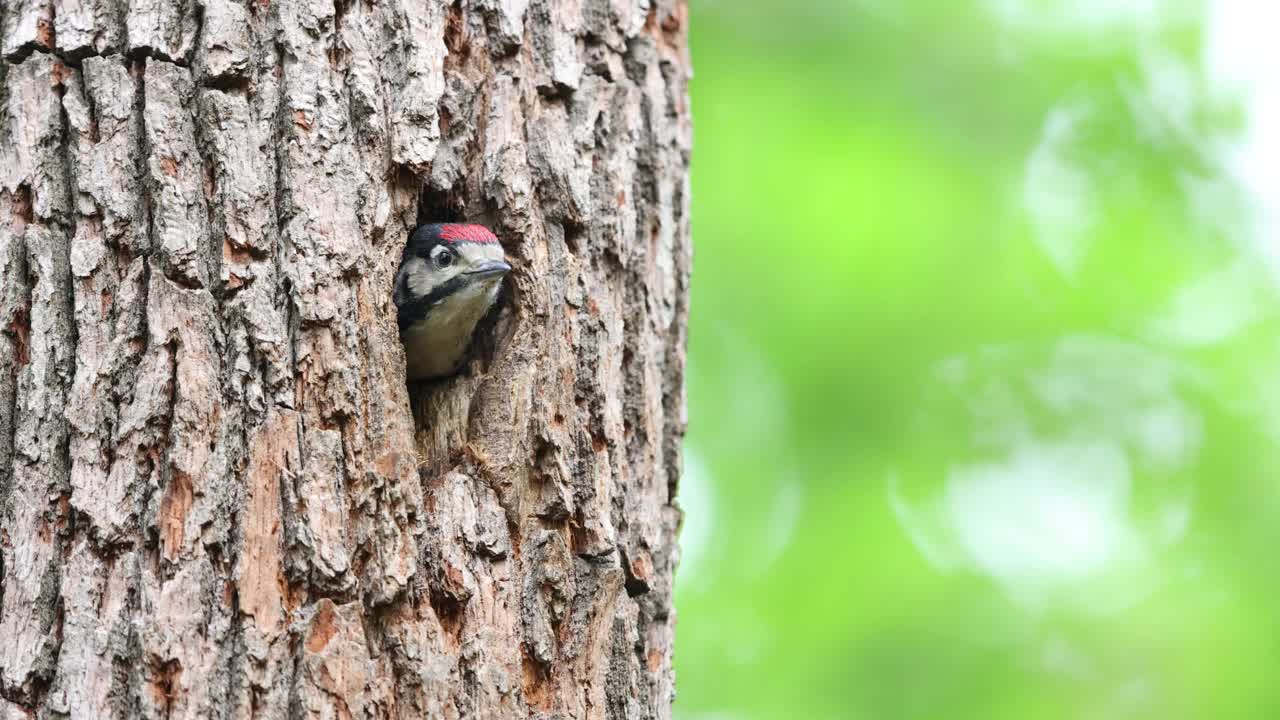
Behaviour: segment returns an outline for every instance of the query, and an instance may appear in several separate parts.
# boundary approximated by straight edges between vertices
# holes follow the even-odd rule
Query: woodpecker
[[[471,224],[429,224],[416,228],[404,249],[395,280],[393,299],[397,309],[399,331],[406,355],[406,375],[409,380],[440,378],[456,373],[461,367],[477,324],[496,302],[503,279],[512,269],[496,236],[484,226]]]

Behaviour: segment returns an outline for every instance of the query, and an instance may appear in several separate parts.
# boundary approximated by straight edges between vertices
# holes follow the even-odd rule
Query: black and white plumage
[[[498,239],[484,226],[459,224],[429,224],[415,229],[404,250],[394,283],[393,300],[397,308],[399,331],[406,355],[406,374],[409,381],[444,377],[457,372],[464,360],[476,326],[497,300],[503,278],[511,270]]]

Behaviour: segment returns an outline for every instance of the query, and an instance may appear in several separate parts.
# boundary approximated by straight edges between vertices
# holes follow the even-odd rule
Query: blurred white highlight
[[[757,571],[763,573],[780,557],[789,544],[804,508],[804,487],[801,481],[793,477],[780,483],[774,502],[768,528],[764,535],[761,551],[758,557]]]
[[[972,457],[956,459],[945,472],[939,490],[909,494],[897,476],[890,477],[889,502],[900,524],[924,557],[941,570],[977,572],[994,580],[1014,602],[1033,612],[1060,604],[1102,615],[1131,606],[1158,588],[1165,579],[1159,553],[1182,539],[1190,526],[1192,493],[1174,474],[1194,461],[1203,440],[1202,419],[1177,395],[1177,383],[1190,381],[1187,370],[1142,347],[1104,337],[1077,336],[1060,339],[1039,368],[1034,347],[1002,346],[945,361],[936,374],[943,387],[966,399],[974,435]],[[1156,485],[1141,505],[1134,505],[1133,488],[1139,474]]]
[[[1161,21],[1184,20],[1196,10],[1194,4],[1183,0],[1130,0],[1114,1],[1098,0],[1082,2],[1078,0],[987,0],[987,8],[1002,25],[1011,31],[1074,35],[1112,31],[1143,30]]]
[[[1260,277],[1254,266],[1244,259],[1240,259],[1229,266],[1206,274],[1180,288],[1167,309],[1149,325],[1148,331],[1155,340],[1183,347],[1204,347],[1227,341],[1259,320],[1266,302],[1265,273]]]
[[[679,539],[681,556],[676,572],[679,583],[683,586],[699,580],[706,582],[705,574],[700,569],[708,548],[714,525],[714,513],[713,490],[705,465],[693,450],[686,448],[684,452],[683,473],[679,483],[678,502],[684,514]]]
[[[1125,515],[1130,479],[1128,466],[1123,450],[1108,442],[1078,443],[1033,443],[1016,449],[1006,460],[985,464],[955,466],[948,475],[943,500],[944,512],[957,533],[960,545],[984,573],[1010,583],[1018,592],[1040,592],[1044,584],[1077,581],[1105,568],[1107,564],[1135,551],[1136,543]]]
[[[1069,277],[1074,275],[1084,254],[1089,234],[1095,225],[1097,212],[1092,180],[1087,170],[1068,156],[1070,146],[1076,135],[1078,124],[1091,113],[1086,104],[1067,104],[1056,106],[1047,116],[1039,142],[1027,159],[1022,199],[1036,229],[1036,238],[1060,272]]]
[[[1241,102],[1245,111],[1244,134],[1223,151],[1223,161],[1254,199],[1251,205],[1255,245],[1270,261],[1274,273],[1280,278],[1280,189],[1280,181],[1275,164],[1280,155],[1280,70],[1280,55],[1276,50],[1276,29],[1280,27],[1280,4],[1270,0],[1215,0],[1208,5],[1208,37],[1205,64],[1214,88]]]

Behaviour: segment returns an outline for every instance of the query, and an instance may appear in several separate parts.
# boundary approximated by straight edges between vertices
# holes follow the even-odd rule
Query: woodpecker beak
[[[493,277],[503,276],[511,271],[512,267],[506,262],[499,260],[488,260],[476,266],[471,270],[465,273],[467,277],[475,279],[485,279]]]

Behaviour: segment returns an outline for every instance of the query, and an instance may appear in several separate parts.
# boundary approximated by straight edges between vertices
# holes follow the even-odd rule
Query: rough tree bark
[[[680,513],[674,503],[684,425],[683,376],[689,266],[686,8],[677,0],[0,0],[0,640],[0,717],[666,718],[673,695],[671,586]],[[402,244],[417,221],[466,218],[495,228],[518,270],[467,372],[453,380],[407,389],[389,289]]]

